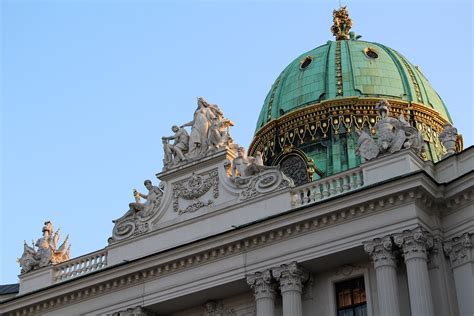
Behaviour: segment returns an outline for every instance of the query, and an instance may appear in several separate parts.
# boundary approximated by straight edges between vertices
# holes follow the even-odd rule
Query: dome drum
[[[364,98],[356,97],[334,99],[306,106],[289,113],[269,122],[258,131],[249,149],[249,154],[253,155],[256,151],[262,152],[265,165],[277,165],[293,152],[297,150],[304,153],[311,163],[306,165],[310,179],[314,180],[356,167],[362,162],[356,153],[357,135],[355,130],[363,130],[374,135],[374,127],[379,118],[375,109],[375,105],[381,98]],[[391,106],[391,116],[398,117],[402,114],[411,124],[421,131],[426,144],[426,159],[437,161],[443,156],[443,149],[438,137],[444,126],[449,121],[436,111],[420,104],[398,100],[389,99]],[[462,138],[460,140],[458,146],[462,146]]]

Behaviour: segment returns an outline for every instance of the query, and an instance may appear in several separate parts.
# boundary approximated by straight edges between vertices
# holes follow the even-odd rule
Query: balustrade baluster
[[[343,190],[342,191],[344,192],[349,190],[350,188],[350,186],[348,180],[348,176],[346,175],[344,175],[342,179],[343,183],[343,188],[342,186]]]

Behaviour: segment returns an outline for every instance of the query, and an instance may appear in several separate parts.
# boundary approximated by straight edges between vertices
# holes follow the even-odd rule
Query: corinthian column
[[[474,302],[472,295],[474,292],[474,272],[473,274],[474,267],[473,240],[474,233],[465,233],[462,235],[454,238],[450,241],[444,243],[444,247],[445,254],[449,257],[453,273],[455,283],[456,293],[459,310],[460,315],[474,315]]]
[[[276,286],[272,279],[270,270],[264,270],[266,271],[256,273],[247,277],[247,282],[249,286],[253,289],[256,303],[257,316],[274,316],[274,312],[275,288]]]
[[[411,314],[414,315],[425,316],[434,315],[434,311],[428,271],[427,262],[427,254],[429,249],[433,247],[433,240],[432,236],[420,227],[411,230],[407,230],[402,233],[393,235],[395,244],[400,247],[406,264],[408,280]]]
[[[279,267],[272,270],[273,277],[279,282],[283,303],[283,316],[302,316],[302,300],[301,295],[303,287],[303,283],[309,279],[309,273],[302,268],[298,266],[296,262],[293,262],[289,264],[284,264]]]
[[[396,270],[396,260],[393,253],[393,244],[389,235],[381,239],[377,238],[372,241],[364,242],[364,249],[371,257],[376,273],[378,299],[380,315],[395,316],[400,316],[398,293],[398,290]]]

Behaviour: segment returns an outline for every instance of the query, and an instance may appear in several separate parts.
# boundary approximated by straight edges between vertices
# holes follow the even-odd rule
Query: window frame
[[[336,283],[342,282],[360,277],[363,277],[366,294],[367,312],[367,316],[374,316],[373,304],[372,297],[372,287],[370,282],[371,280],[368,266],[362,266],[359,264],[354,264],[350,265],[345,265],[337,268],[333,276],[329,277],[327,287],[328,291],[329,305],[329,315],[333,315],[337,316],[338,308],[337,309],[336,287]],[[345,269],[346,266],[351,268]]]

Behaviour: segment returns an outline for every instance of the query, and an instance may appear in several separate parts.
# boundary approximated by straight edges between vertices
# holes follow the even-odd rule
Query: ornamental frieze
[[[192,176],[186,179],[173,184],[172,191],[173,189],[173,210],[179,214],[190,213],[194,212],[202,208],[213,204],[214,203],[213,199],[217,199],[219,196],[219,186],[218,169],[216,168],[205,174],[198,174],[192,173]],[[212,199],[208,199],[204,202],[201,198],[208,192],[212,190]],[[180,200],[183,200],[187,206],[183,208],[180,207]]]

